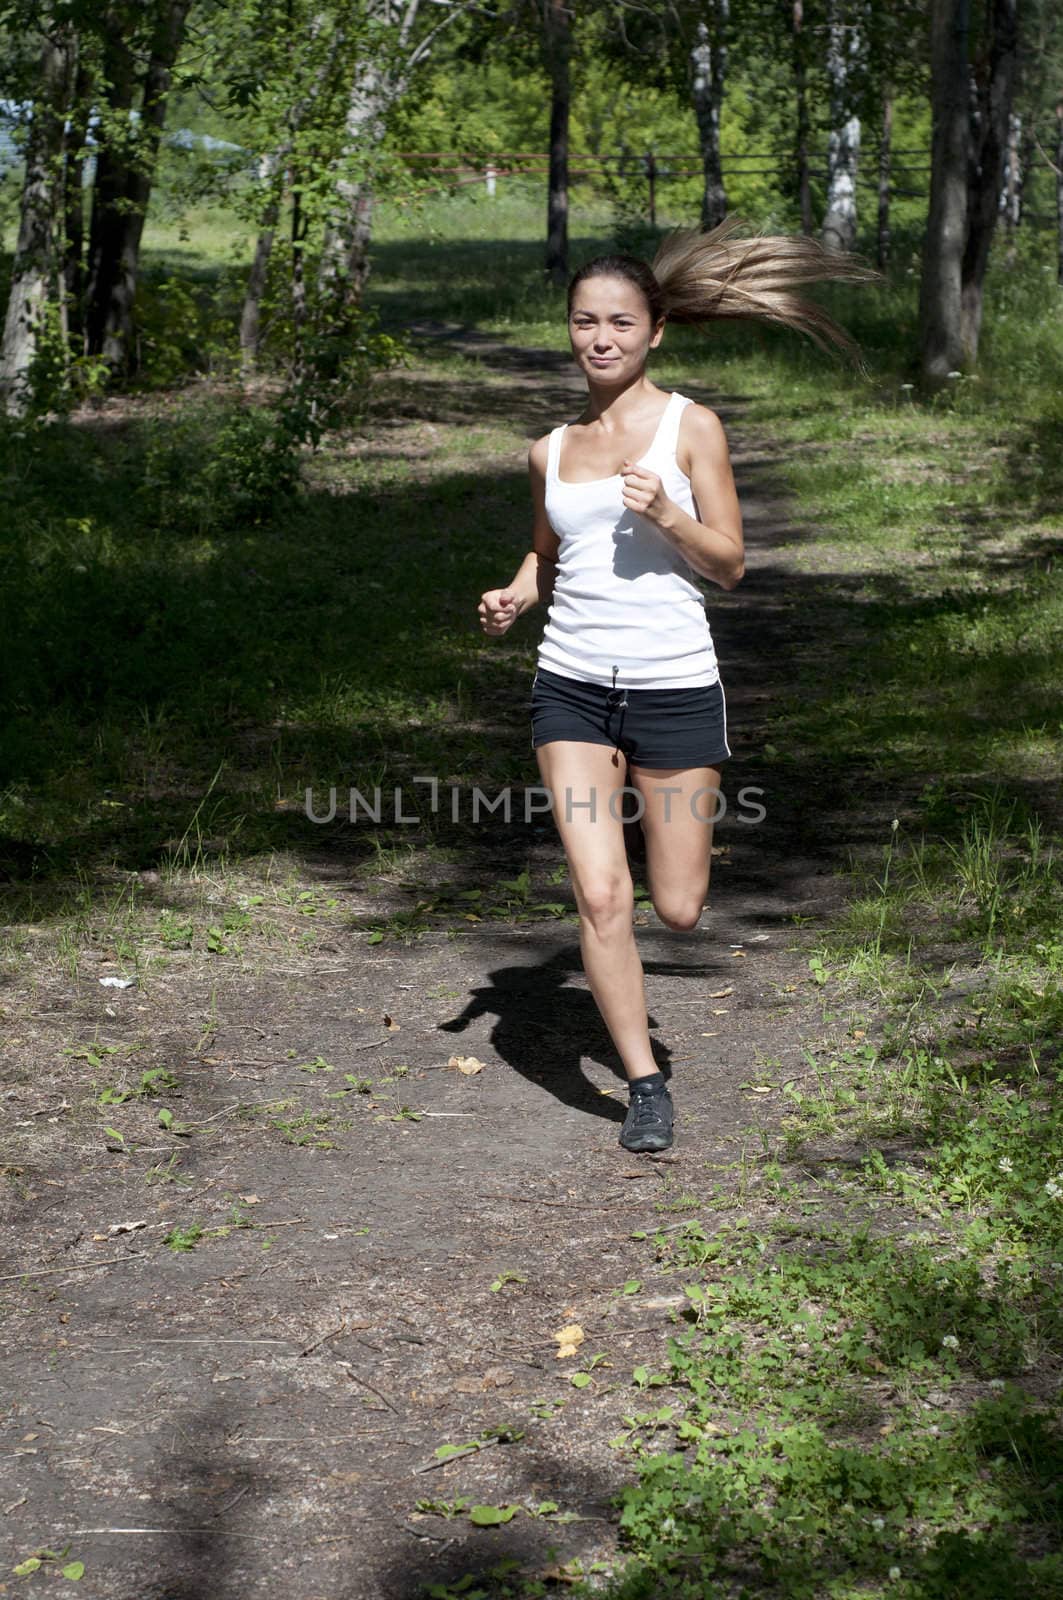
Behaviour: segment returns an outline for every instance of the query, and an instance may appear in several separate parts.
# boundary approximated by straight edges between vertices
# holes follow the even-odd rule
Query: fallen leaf
[[[733,986],[729,986],[718,991],[710,992],[709,998],[725,998],[733,993]]]
[[[559,1343],[559,1348],[556,1354],[557,1359],[562,1359],[575,1355],[585,1338],[584,1330],[577,1324],[572,1324],[565,1327],[553,1336]]]
[[[484,1063],[473,1056],[465,1056],[455,1055],[449,1058],[447,1066],[451,1068],[455,1068],[464,1075],[476,1075],[484,1069]]]
[[[110,1226],[108,1232],[111,1236],[119,1234],[134,1232],[149,1226],[145,1218],[134,1222],[122,1222],[114,1224]]]
[[[731,956],[735,958],[745,958],[747,951],[740,949],[735,949],[730,952]]]
[[[855,1040],[863,1040],[866,1036],[866,1030],[862,1029],[853,1029],[851,1032],[851,1037]]]
[[[715,1016],[720,1016],[729,1014],[729,1008],[713,1008],[712,1014]]]
[[[383,1015],[383,1025],[390,1031],[400,1031],[400,1025],[396,1023],[390,1015],[386,1011]]]
[[[256,1205],[262,1203],[260,1198],[257,1194],[239,1195],[241,1202],[247,1205]]]

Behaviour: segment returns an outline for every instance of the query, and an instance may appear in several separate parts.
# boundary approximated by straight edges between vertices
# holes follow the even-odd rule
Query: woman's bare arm
[[[497,636],[507,631],[516,617],[540,602],[546,604],[552,596],[557,567],[559,541],[548,520],[545,505],[545,485],[548,435],[533,443],[529,453],[529,470],[533,508],[532,550],[526,555],[512,582],[504,589],[486,591],[481,600],[479,610],[482,624],[489,635]]]
[[[734,588],[744,574],[744,546],[741,513],[725,433],[718,417],[708,408],[692,404],[684,409],[676,460],[690,480],[698,518],[688,515],[665,494],[659,477],[633,463],[624,463],[624,504],[653,522],[695,571],[726,589]]]

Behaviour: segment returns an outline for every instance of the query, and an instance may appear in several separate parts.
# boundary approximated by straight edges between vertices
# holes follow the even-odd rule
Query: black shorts
[[[558,740],[588,742],[618,749],[635,766],[662,769],[673,768],[716,767],[731,756],[726,733],[726,703],[721,681],[705,686],[654,689],[613,689],[539,669],[534,677],[531,700],[533,748]]]

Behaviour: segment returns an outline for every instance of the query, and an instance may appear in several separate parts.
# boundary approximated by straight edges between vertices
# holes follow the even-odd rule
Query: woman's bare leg
[[[661,920],[672,930],[693,930],[700,918],[709,888],[713,823],[719,809],[720,769],[711,767],[660,770],[630,766],[630,785],[640,793],[646,806],[641,821],[646,844],[647,881],[654,908]]]
[[[624,846],[621,790],[626,783],[626,763],[606,746],[574,741],[556,741],[538,747],[536,753],[543,784],[552,794],[555,820],[566,852],[580,916],[580,944],[590,988],[630,1081],[658,1072],[649,1037],[642,966],[637,951],[633,927],[633,886]]]

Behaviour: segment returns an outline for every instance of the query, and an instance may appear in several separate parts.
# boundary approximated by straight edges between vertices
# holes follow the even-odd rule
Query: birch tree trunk
[[[372,178],[365,155],[380,144],[384,135],[386,110],[404,86],[398,78],[372,57],[359,60],[347,103],[342,161],[344,166],[335,184],[333,210],[323,238],[318,285],[323,304],[328,306],[326,320],[339,332],[352,311],[360,304],[370,272],[369,247],[371,242],[374,201]],[[355,163],[361,169],[358,177],[350,174]]]
[[[891,91],[887,88],[884,100],[879,160],[878,185],[877,254],[877,267],[883,271],[887,268],[890,252],[890,219],[893,100]]]
[[[563,287],[568,277],[568,161],[570,109],[571,20],[565,0],[545,0],[544,27],[544,50],[551,83],[551,101],[545,271],[553,284]]]
[[[93,246],[86,318],[86,337],[89,353],[100,354],[111,369],[118,373],[133,365],[133,312],[139,265],[139,252],[165,118],[167,99],[192,0],[158,0],[143,82],[136,138],[131,150],[113,151],[98,163],[93,208]],[[126,38],[112,39],[112,55],[118,71],[117,110],[131,110],[136,95],[135,58]],[[112,13],[112,27],[122,25],[121,15]],[[106,180],[101,190],[101,173]]]
[[[0,396],[9,415],[23,415],[27,407],[29,375],[38,349],[41,327],[49,301],[57,292],[59,267],[52,219],[61,212],[62,179],[61,166],[65,105],[69,89],[75,39],[70,29],[54,29],[45,39],[40,60],[40,87],[34,102],[26,146],[20,220],[0,351]]]
[[[792,13],[793,29],[792,40],[797,119],[796,140],[796,161],[802,234],[812,236],[813,224],[809,170],[809,146],[810,124],[807,89],[807,69],[805,56],[803,0],[794,0]]]
[[[83,333],[85,276],[84,271],[84,233],[85,211],[84,184],[86,159],[84,152],[91,109],[92,77],[83,61],[78,61],[65,140],[63,221],[62,291],[68,335],[73,339],[80,339]]]
[[[860,29],[842,0],[832,0],[829,17],[829,29],[826,65],[830,85],[831,127],[828,144],[828,185],[825,216],[821,232],[823,246],[835,250],[852,250],[856,244],[857,214],[856,185],[861,136],[861,122],[853,111],[853,80],[862,49]]]
[[[1022,117],[1012,112],[1009,118],[1005,180],[1004,209],[1008,246],[1008,265],[1015,265],[1016,253],[1015,234],[1021,220],[1022,206],[1023,172],[1021,153]]]
[[[1056,105],[1057,132],[1055,170],[1055,178],[1057,225],[1057,283],[1063,289],[1063,98]]]
[[[940,385],[963,361],[962,270],[967,221],[969,116],[968,107],[968,41],[971,0],[931,0],[932,159],[929,214],[924,248],[920,292],[920,361],[923,380],[929,387]]]
[[[967,236],[962,265],[962,338],[965,361],[972,365],[977,358],[983,307],[983,283],[995,226],[999,214],[1018,53],[1018,0],[990,0],[987,8],[990,39],[988,66],[984,80],[977,85],[976,113],[970,141],[971,158],[968,171]]]
[[[703,175],[701,222],[703,229],[710,229],[723,221],[728,209],[720,154],[720,121],[726,74],[726,31],[729,15],[729,0],[710,0],[713,25],[711,30],[704,18],[698,20],[695,43],[690,54],[690,93],[698,129]]]

